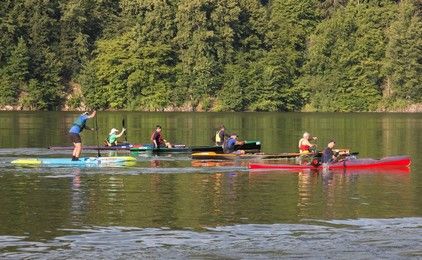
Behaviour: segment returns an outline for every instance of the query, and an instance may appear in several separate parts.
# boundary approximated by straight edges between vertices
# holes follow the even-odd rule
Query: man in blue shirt
[[[330,140],[327,146],[324,150],[322,156],[322,160],[321,158],[322,163],[329,163],[334,162],[337,158],[334,154],[333,149],[335,145],[336,144],[334,140]]]
[[[224,153],[242,154],[246,154],[244,150],[235,150],[235,146],[238,145],[242,145],[245,143],[242,141],[238,141],[238,137],[237,134],[231,134],[231,135],[228,139],[224,141],[223,148]]]
[[[72,125],[72,126],[69,131],[69,134],[70,138],[74,145],[74,149],[72,155],[72,161],[78,161],[82,150],[82,143],[80,134],[84,129],[88,129],[89,130],[94,131],[95,129],[87,127],[86,124],[87,120],[96,116],[96,111],[94,111],[90,114],[86,112],[82,114],[76,119]]]

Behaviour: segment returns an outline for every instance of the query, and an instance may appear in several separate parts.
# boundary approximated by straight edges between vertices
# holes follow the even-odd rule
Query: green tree
[[[19,38],[18,43],[12,52],[10,57],[5,67],[1,70],[0,93],[0,103],[4,105],[5,104],[15,104],[19,95],[20,91],[25,90],[29,75],[29,62],[28,49],[26,44],[23,38]]]
[[[309,98],[311,108],[320,111],[368,111],[376,109],[382,95],[382,84],[384,76],[382,69],[383,60],[385,55],[386,42],[385,31],[394,16],[396,5],[390,1],[385,1],[381,3],[350,3],[346,8],[338,10],[331,18],[320,23],[310,40],[309,57],[302,76],[298,83],[300,89],[307,89],[307,93],[302,96]]]
[[[409,0],[403,0],[399,5],[399,14],[397,18],[391,25],[388,31],[388,43],[386,51],[386,57],[384,65],[387,75],[385,85],[385,96],[393,99],[398,98],[413,102],[422,102],[422,28],[421,9],[422,5],[419,1]]]
[[[269,25],[270,28],[266,34],[266,43],[268,50],[258,64],[258,75],[262,76],[256,84],[260,84],[262,86],[251,91],[251,95],[255,97],[250,106],[250,110],[267,111],[289,111],[296,110],[302,105],[298,91],[294,87],[295,80],[299,77],[301,68],[306,58],[306,49],[307,37],[316,25],[319,19],[316,9],[318,2],[313,0],[293,0],[281,1],[271,2],[271,11]]]
[[[96,57],[88,66],[81,83],[84,92],[88,98],[88,103],[96,102],[91,98],[105,100],[107,102],[100,104],[115,109],[127,108],[136,109],[142,108],[148,110],[161,110],[170,104],[170,88],[175,82],[173,69],[174,65],[171,53],[171,49],[165,45],[146,46],[139,43],[137,31],[135,27],[133,30],[115,39],[99,41],[96,53]]]
[[[177,35],[174,41],[177,43],[180,62],[178,65],[180,72],[178,79],[178,84],[180,88],[185,89],[191,103],[191,107],[194,111],[201,102],[210,98],[221,88],[221,78],[225,64],[232,60],[234,56],[233,44],[234,40],[234,33],[233,28],[238,20],[240,10],[237,0],[216,0],[212,1],[208,0],[181,0],[178,9],[176,17],[177,23]]]

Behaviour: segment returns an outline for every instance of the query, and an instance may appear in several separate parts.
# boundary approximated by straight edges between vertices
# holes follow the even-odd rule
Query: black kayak
[[[105,145],[97,146],[92,145],[88,146],[83,146],[83,150],[88,151],[98,151],[96,150],[105,151],[128,150],[132,152],[142,152],[165,153],[183,153],[206,152],[210,152],[223,153],[223,150],[221,146],[194,146],[190,147],[185,145],[176,145],[172,148],[155,148],[150,144],[135,144],[126,143],[113,146],[103,146]],[[261,145],[260,141],[245,141],[244,145],[236,145],[235,150],[244,150],[248,152],[259,152],[261,149]],[[51,146],[47,149],[56,150],[72,150],[75,148],[72,146]]]
[[[184,147],[176,146],[172,148],[155,148],[151,145],[146,145],[142,146],[129,148],[131,152],[142,152],[165,153],[189,153],[204,152],[208,152],[223,153],[223,149],[222,146],[200,146]],[[234,150],[244,150],[248,152],[259,152],[261,149],[261,145],[260,141],[245,141],[244,145],[236,145]]]

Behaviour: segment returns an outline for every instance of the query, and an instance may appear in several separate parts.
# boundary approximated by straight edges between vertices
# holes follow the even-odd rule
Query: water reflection
[[[121,123],[121,117],[127,115],[129,139],[137,141],[148,140],[151,127],[158,123],[165,127],[169,138],[175,142],[196,145],[208,144],[214,126],[222,122],[245,138],[262,140],[265,153],[296,151],[296,136],[307,130],[316,134],[322,142],[335,133],[337,141],[366,157],[381,157],[391,154],[410,154],[413,160],[412,173],[407,168],[390,171],[340,171],[321,173],[308,171],[296,172],[271,171],[267,172],[248,172],[245,161],[209,162],[193,161],[187,156],[156,157],[140,153],[136,167],[71,169],[67,168],[16,168],[7,163],[16,156],[65,156],[66,153],[48,151],[37,148],[0,149],[0,163],[5,166],[0,169],[0,236],[0,257],[3,252],[31,251],[27,256],[34,256],[36,250],[50,252],[49,258],[54,258],[64,250],[69,255],[75,254],[81,258],[95,258],[102,253],[105,259],[115,251],[134,257],[133,252],[150,252],[155,245],[153,256],[170,254],[165,243],[180,245],[180,252],[195,252],[192,257],[212,255],[229,257],[247,251],[250,247],[261,248],[264,255],[273,258],[284,256],[288,249],[306,247],[303,251],[297,251],[291,256],[306,257],[309,250],[322,258],[336,252],[336,238],[347,236],[358,252],[366,251],[359,246],[371,243],[382,248],[382,242],[371,241],[374,233],[369,232],[354,240],[355,229],[343,225],[353,225],[353,221],[338,224],[328,222],[317,228],[301,224],[318,220],[366,218],[395,218],[396,222],[373,229],[381,230],[385,227],[396,227],[406,223],[405,217],[422,215],[421,198],[421,163],[419,151],[422,147],[421,138],[414,138],[422,130],[421,115],[361,114],[211,113],[198,114],[182,113],[167,114],[157,113],[105,113],[100,114],[99,123],[104,130]],[[61,131],[73,118],[72,113],[0,113],[3,137],[0,142],[3,147],[46,147],[53,144],[62,145],[68,141]],[[396,244],[387,237],[394,237],[394,231],[380,234],[377,240],[386,242],[392,251]],[[421,240],[418,236],[401,232],[401,238],[408,244]],[[302,243],[305,239],[314,241],[321,238],[328,242],[311,248],[311,243]],[[89,144],[95,144],[95,136],[87,133],[84,139]],[[334,245],[322,254],[319,249],[328,244]],[[397,248],[396,254],[412,254],[407,250],[401,251]],[[420,230],[414,226],[410,233],[420,234]],[[245,258],[254,258],[252,254],[244,253]],[[233,254],[223,253],[230,247]],[[381,248],[377,257],[384,256]],[[88,245],[83,251],[79,250],[84,244]],[[341,225],[338,231],[334,225]],[[342,250],[351,249],[345,245]],[[55,252],[54,246],[61,248]],[[286,223],[294,223],[293,227]]]

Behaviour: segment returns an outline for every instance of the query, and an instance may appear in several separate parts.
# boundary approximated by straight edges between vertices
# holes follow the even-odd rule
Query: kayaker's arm
[[[116,135],[117,138],[119,138],[123,135],[126,130],[127,129],[123,128],[120,134]]]
[[[86,117],[91,118],[95,117],[96,113],[95,109],[91,114]]]
[[[236,143],[234,144],[239,145],[244,145],[245,143],[245,141],[236,141]]]

